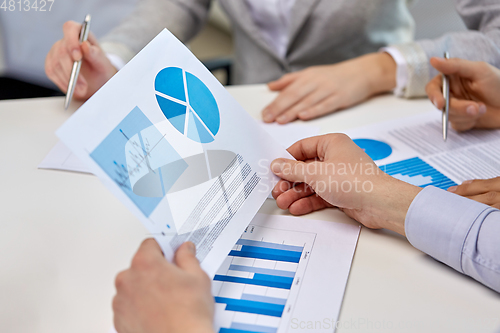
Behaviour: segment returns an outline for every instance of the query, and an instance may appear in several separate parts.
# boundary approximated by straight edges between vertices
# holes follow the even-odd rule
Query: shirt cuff
[[[117,55],[108,53],[107,52],[106,56],[114,67],[119,71],[120,70],[124,67],[126,63]]]
[[[389,54],[393,58],[396,63],[397,67],[396,76],[396,87],[394,90],[394,94],[399,97],[403,97],[405,93],[405,89],[407,85],[408,79],[408,71],[407,62],[405,58],[402,54],[397,48],[391,47],[385,47],[381,49],[380,48],[380,52],[385,52]]]
[[[428,186],[419,193],[413,201],[408,211],[405,222],[405,232],[410,243],[416,248],[428,254],[438,260],[450,266],[460,272],[464,273],[462,266],[462,255],[466,239],[470,229],[479,216],[490,207],[474,201],[437,188]]]

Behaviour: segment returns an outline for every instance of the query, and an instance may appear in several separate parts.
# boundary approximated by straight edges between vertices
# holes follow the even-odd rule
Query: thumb
[[[174,259],[174,263],[179,267],[184,270],[191,271],[200,269],[200,265],[198,260],[196,257],[196,249],[195,245],[191,242],[185,242],[178,248],[175,254]]]
[[[297,161],[286,159],[277,159],[272,162],[271,167],[272,172],[277,176],[281,178],[290,182],[305,183],[311,185],[314,180],[316,176],[318,167],[320,162],[314,162],[306,163],[301,161]]]

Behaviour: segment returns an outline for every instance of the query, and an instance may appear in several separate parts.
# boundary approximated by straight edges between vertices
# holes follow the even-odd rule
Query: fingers
[[[280,79],[268,83],[268,86],[271,91],[280,91],[283,89],[295,80],[297,74],[293,73],[289,73],[291,74],[287,74],[283,75]]]
[[[281,209],[286,210],[295,202],[301,199],[309,196],[315,194],[314,190],[311,187],[304,183],[301,183],[280,194],[276,198],[276,202],[277,206]]]
[[[321,90],[315,90],[310,94],[305,97],[280,115],[276,118],[276,122],[281,124],[285,124],[295,120],[301,118],[307,114],[307,110],[317,105],[328,97],[329,92]]]
[[[163,253],[158,243],[154,239],[150,238],[143,241],[134,257],[132,261],[132,267],[139,267],[144,268],[149,267],[155,263],[158,260],[164,261]]]
[[[281,115],[305,97],[314,91],[316,87],[314,83],[309,84],[305,84],[300,81],[294,77],[294,81],[287,86],[283,89],[275,100],[263,110],[262,114],[264,122],[273,122]]]
[[[303,215],[326,208],[330,208],[334,206],[325,201],[320,197],[314,194],[307,197],[302,198],[296,201],[289,206],[288,211],[293,215]]]
[[[431,65],[437,70],[442,73],[446,75],[450,75],[455,74],[460,77],[468,79],[473,80],[477,79],[481,74],[481,70],[483,67],[485,65],[479,62],[474,62],[467,60],[457,58],[447,59],[433,57],[430,61]]]
[[[341,107],[341,98],[337,95],[333,95],[303,111],[298,114],[298,118],[302,120],[308,120],[316,118],[331,113],[340,109]]]
[[[338,136],[342,134],[332,134],[326,135],[312,137],[301,140],[290,146],[287,150],[296,160],[303,161],[321,159],[324,157],[327,143],[330,138]]]
[[[493,191],[477,195],[469,196],[468,197],[468,198],[481,203],[491,206],[496,205],[500,203],[500,192]]]
[[[452,97],[450,101],[449,119],[453,128],[458,131],[466,131],[472,129],[476,124],[480,117],[486,113],[486,106],[482,103],[478,103],[474,101],[464,100],[457,99]]]
[[[63,24],[63,30],[64,35],[63,39],[63,43],[68,53],[72,58],[73,61],[79,61],[82,57],[82,53],[80,48],[80,44],[79,37],[81,29],[81,24],[73,21],[69,21]]]
[[[442,110],[444,108],[445,104],[445,99],[442,92],[442,75],[437,75],[427,84],[426,88],[426,92],[429,99],[434,105],[438,110]]]
[[[500,192],[500,177],[490,179],[482,180],[471,180],[463,182],[461,185],[451,187],[447,190],[462,196],[472,196],[482,194],[489,192]]]
[[[299,183],[306,183],[312,185],[314,181],[315,176],[317,167],[316,163],[321,163],[317,162],[305,163],[301,161],[295,161],[287,159],[277,159],[272,162],[271,167],[272,172],[279,177],[290,182]]]
[[[174,263],[179,267],[184,270],[191,271],[197,271],[201,270],[201,268],[198,260],[196,257],[196,249],[195,245],[191,242],[185,242],[178,248],[175,254],[174,259]]]

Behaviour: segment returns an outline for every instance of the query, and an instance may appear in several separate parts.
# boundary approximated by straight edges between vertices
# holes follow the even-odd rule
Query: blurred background
[[[62,38],[62,25],[66,20],[82,21],[86,13],[92,13],[92,30],[98,38],[104,35],[132,11],[137,0],[88,0],[84,1],[57,0],[46,2],[45,12],[37,11],[19,11],[19,4],[15,0],[16,11],[0,8],[0,99],[41,97],[62,95],[47,78],[44,69],[45,57],[54,42]],[[211,10],[209,23],[205,28],[189,45],[194,54],[207,65],[207,66],[223,84],[228,84],[228,73],[232,51],[231,25],[215,0]],[[418,0],[412,2],[410,9],[416,23],[415,39],[435,38],[449,31],[460,31],[466,29],[455,9],[455,0]]]

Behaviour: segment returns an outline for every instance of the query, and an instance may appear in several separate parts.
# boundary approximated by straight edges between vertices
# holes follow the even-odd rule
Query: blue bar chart
[[[291,309],[293,301],[298,291],[294,284],[297,275],[303,274],[312,242],[315,234],[294,234],[288,231],[267,229],[263,227],[250,226],[231,251],[226,260],[213,279],[214,291],[216,306],[216,320],[221,323],[218,333],[247,333],[252,332],[273,333],[277,332],[282,318],[287,315],[287,306]]]
[[[457,184],[430,165],[418,157],[413,158],[397,162],[382,166],[380,166],[380,169],[390,175],[396,178],[417,186],[424,187],[432,185],[433,186],[446,190],[450,187]]]

